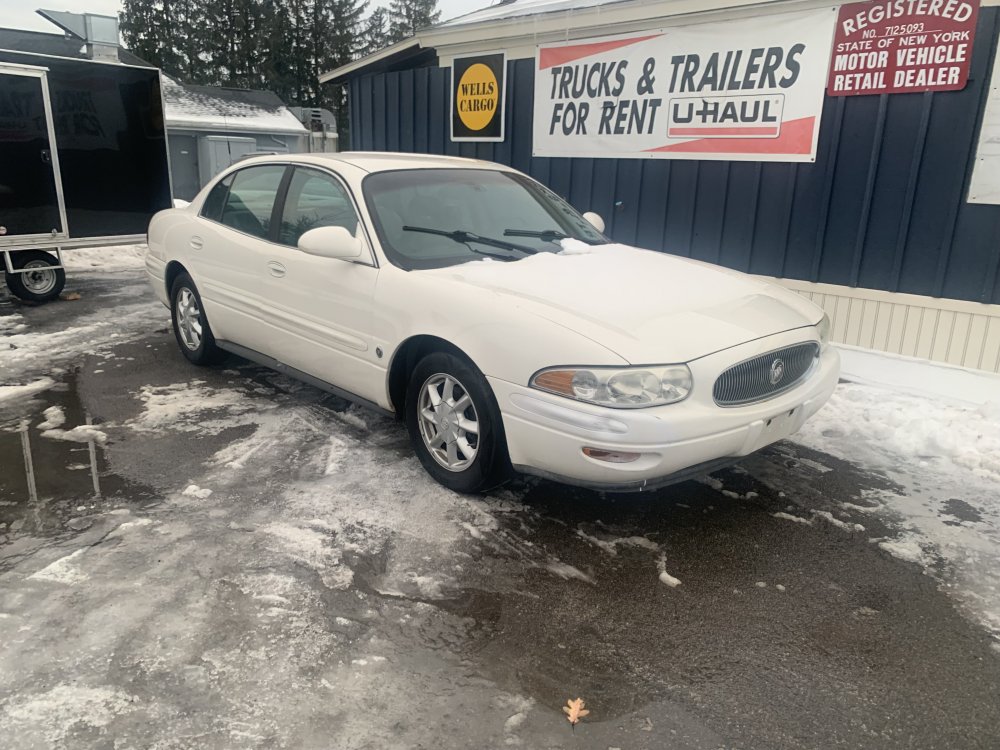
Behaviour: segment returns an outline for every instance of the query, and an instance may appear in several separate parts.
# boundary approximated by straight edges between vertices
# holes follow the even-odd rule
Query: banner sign
[[[539,46],[536,58],[533,131],[535,156],[557,157],[655,158],[801,162],[814,161],[837,9],[824,9],[672,28],[625,36],[600,38]]]
[[[967,83],[980,0],[881,0],[840,6],[827,92],[833,96],[961,90]]]
[[[504,140],[506,61],[505,52],[480,54],[452,59],[451,75],[451,141],[500,142]]]

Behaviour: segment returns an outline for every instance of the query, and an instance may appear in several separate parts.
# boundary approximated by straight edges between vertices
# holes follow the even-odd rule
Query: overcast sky
[[[59,29],[35,13],[36,8],[83,13],[88,12],[107,15],[117,15],[121,8],[121,0],[0,0],[0,27],[54,32]],[[491,0],[438,0],[438,6],[441,11],[443,20],[492,4]],[[388,5],[390,0],[372,0],[373,5]]]

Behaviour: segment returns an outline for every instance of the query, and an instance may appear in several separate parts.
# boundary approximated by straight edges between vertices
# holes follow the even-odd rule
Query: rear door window
[[[207,196],[202,208],[201,216],[214,221],[220,221],[223,209],[225,205],[228,193],[233,180],[233,175],[229,175],[214,186]]]
[[[275,201],[285,170],[285,165],[263,165],[245,168],[235,173],[221,217],[221,223],[239,231],[263,239],[269,239],[271,224],[271,217]]]
[[[300,237],[307,231],[319,227],[338,226],[346,229],[353,235],[357,233],[358,217],[350,197],[343,185],[333,176],[317,170],[296,167],[290,182],[282,213],[279,241],[283,245],[296,246]]]

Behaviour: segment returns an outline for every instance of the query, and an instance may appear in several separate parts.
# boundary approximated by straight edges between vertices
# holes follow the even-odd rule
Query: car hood
[[[505,297],[504,302],[576,332],[604,346],[632,364],[684,363],[751,340],[818,323],[822,313],[817,307],[795,293],[735,271],[671,255],[620,245],[592,246],[566,239],[560,253],[541,253],[514,262],[478,261],[427,272],[455,282],[475,286]]]

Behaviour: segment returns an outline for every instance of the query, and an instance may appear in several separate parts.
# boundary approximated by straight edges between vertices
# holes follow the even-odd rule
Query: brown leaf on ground
[[[81,295],[77,292],[68,292],[60,295],[60,299],[66,301],[76,301],[81,299]]]
[[[584,708],[585,702],[580,698],[573,700],[567,700],[567,705],[561,709],[567,714],[567,718],[571,725],[575,725],[584,717],[589,715],[590,711]]]

